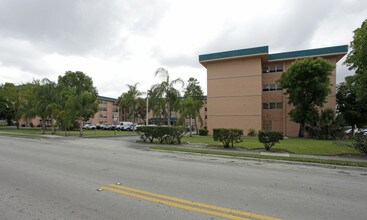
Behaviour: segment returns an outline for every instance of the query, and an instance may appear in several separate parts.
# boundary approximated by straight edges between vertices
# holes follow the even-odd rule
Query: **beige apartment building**
[[[119,106],[117,102],[117,99],[103,96],[98,96],[97,99],[99,106],[98,111],[93,118],[90,118],[89,122],[93,124],[99,124],[108,123],[112,124],[116,122],[116,123],[123,120],[123,115]]]
[[[270,54],[267,46],[215,53],[199,55],[199,61],[207,70],[207,125],[210,132],[215,128],[243,128],[245,135],[251,127],[257,130],[265,129],[281,131],[287,136],[298,136],[299,125],[291,121],[288,112],[293,108],[289,104],[282,88],[277,82],[283,72],[285,72],[294,60],[309,57],[321,57],[335,64],[344,56],[348,53],[348,45],[287,52]],[[331,77],[331,93],[328,97],[324,108],[331,108],[335,110],[336,106],[336,70],[334,70]]]
[[[127,117],[127,116],[118,104],[117,99],[103,96],[98,96],[97,99],[99,106],[98,112],[93,117],[88,120],[89,123],[96,124],[101,124],[106,123],[113,124],[122,121],[132,121],[132,119]],[[153,112],[149,111],[148,114],[149,124],[167,124],[167,119],[162,117],[158,118],[153,117]],[[207,119],[206,112],[207,112],[206,99],[203,107],[200,111],[201,118],[203,119],[203,126],[207,126],[206,117]],[[180,114],[177,112],[171,111],[171,123],[176,124]],[[140,118],[136,118],[136,123],[145,123],[144,119]],[[186,125],[190,125],[190,119],[185,120]],[[195,121],[193,118],[192,123],[194,127]],[[199,120],[197,119],[198,126],[200,126]]]

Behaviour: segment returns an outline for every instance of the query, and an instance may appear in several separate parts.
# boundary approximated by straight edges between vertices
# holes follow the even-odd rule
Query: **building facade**
[[[108,97],[102,96],[98,96],[97,99],[99,106],[98,111],[93,118],[90,118],[88,122],[92,123],[93,124],[101,124],[106,123],[113,124],[123,120],[123,115],[121,109],[118,104],[116,99]]]
[[[264,129],[281,131],[287,136],[298,136],[299,125],[291,121],[288,113],[292,109],[282,88],[276,81],[281,77],[282,73],[286,71],[294,60],[309,57],[322,57],[335,65],[347,53],[348,49],[347,45],[313,49],[280,53],[273,54],[269,54],[268,46],[229,51],[209,54],[199,55],[199,61],[207,70],[207,125],[210,132],[215,128],[239,128],[243,129],[245,134],[251,128],[258,130]],[[336,70],[334,69],[331,78],[331,93],[327,98],[327,102],[323,108],[331,108],[335,110],[336,106]]]

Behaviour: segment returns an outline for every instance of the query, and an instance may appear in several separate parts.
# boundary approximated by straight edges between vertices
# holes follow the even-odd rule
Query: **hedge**
[[[173,144],[178,144],[180,143],[185,131],[185,128],[181,127],[176,127],[156,126],[139,126],[141,127],[137,127],[137,131],[140,135],[141,140],[145,141],[144,142],[148,141],[152,143],[155,139],[156,140],[160,143]]]

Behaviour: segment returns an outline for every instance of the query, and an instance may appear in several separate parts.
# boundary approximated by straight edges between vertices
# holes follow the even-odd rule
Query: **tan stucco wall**
[[[299,124],[292,122],[288,114],[292,107],[287,102],[287,98],[283,93],[285,91],[271,91],[263,92],[262,89],[263,84],[276,84],[276,82],[281,76],[283,72],[269,73],[262,73],[262,65],[266,62],[259,57],[245,57],[240,59],[216,61],[204,63],[207,69],[208,85],[208,99],[207,108],[208,106],[207,117],[208,128],[211,133],[213,128],[243,128],[245,135],[251,127],[257,130],[263,129],[264,124],[268,125],[270,123],[273,130],[277,130],[282,132],[287,136],[298,136]],[[331,88],[332,92],[328,97],[324,108],[331,108],[335,110],[336,102],[336,72],[334,69],[331,79]],[[262,109],[262,103],[269,103],[272,102],[283,102],[283,109]],[[285,72],[294,60],[283,60],[279,61],[268,62],[270,64],[283,64],[283,69]],[[333,56],[324,57],[335,65],[340,57]]]
[[[207,121],[209,130],[211,134],[213,128],[239,128],[243,129],[245,134],[251,128],[258,130],[261,128],[261,94],[262,90],[261,77],[261,61],[260,57],[253,57],[227,61],[222,61],[210,63],[207,64],[208,82],[208,109],[207,113],[208,117]]]

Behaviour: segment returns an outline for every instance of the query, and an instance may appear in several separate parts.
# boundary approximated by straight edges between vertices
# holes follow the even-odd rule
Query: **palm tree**
[[[184,85],[184,81],[180,78],[175,79],[171,81],[170,80],[169,74],[167,70],[163,68],[158,68],[155,72],[155,76],[158,76],[162,78],[162,82],[158,84],[153,85],[151,90],[154,93],[160,98],[164,98],[165,100],[165,106],[166,114],[168,114],[168,119],[167,119],[169,127],[171,124],[171,110],[175,99],[180,96],[180,92],[176,89],[173,87],[178,84],[181,85],[181,89]]]
[[[49,80],[50,79],[44,78],[38,83],[36,84],[38,85],[35,93],[37,100],[36,107],[36,111],[37,115],[41,117],[42,121],[42,134],[46,133],[45,132],[46,126],[45,122],[47,121],[48,117],[52,117],[52,122],[53,124],[53,119],[54,117],[53,112],[49,106],[58,104],[58,95],[56,83]],[[52,133],[54,133],[54,127],[52,127]]]
[[[135,123],[136,114],[138,109],[139,100],[140,96],[145,94],[145,93],[138,90],[137,87],[139,83],[135,83],[134,85],[130,85],[130,84],[127,85],[129,89],[128,92],[122,94],[119,98],[119,102],[122,107],[126,107],[126,109],[128,110],[129,116],[130,114],[133,118],[133,122]]]

